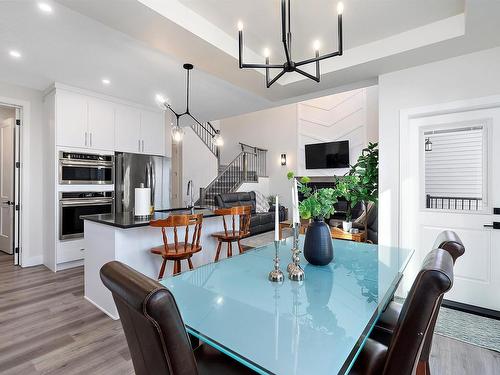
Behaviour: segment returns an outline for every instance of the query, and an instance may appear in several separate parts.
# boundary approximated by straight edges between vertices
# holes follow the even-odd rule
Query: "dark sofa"
[[[275,225],[275,209],[272,205],[269,212],[261,213],[256,213],[256,197],[255,192],[251,192],[242,192],[218,194],[215,197],[215,203],[220,208],[228,208],[236,206],[251,206],[252,210],[250,225],[250,233],[253,235],[273,230]],[[287,212],[286,208],[280,205],[279,210],[280,221],[287,220]]]

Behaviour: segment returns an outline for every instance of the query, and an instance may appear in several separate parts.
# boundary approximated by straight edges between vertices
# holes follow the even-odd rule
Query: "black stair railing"
[[[213,141],[213,134],[208,131],[207,128],[209,127],[205,127],[200,124],[196,123],[193,123],[191,127],[195,133],[202,141],[207,147],[216,157],[219,165],[220,157],[220,149]]]
[[[215,195],[220,194],[227,193],[236,191],[244,182],[258,182],[258,178],[266,176],[266,156],[267,150],[246,145],[242,145],[242,150],[217,176],[206,188],[200,188],[200,197],[196,204],[211,208],[215,208]]]

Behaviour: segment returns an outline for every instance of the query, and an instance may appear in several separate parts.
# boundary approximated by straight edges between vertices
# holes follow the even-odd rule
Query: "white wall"
[[[207,186],[217,175],[217,159],[190,127],[184,127],[185,134],[182,143],[182,185],[181,192],[183,197],[182,204],[184,207],[184,202],[188,202],[189,198],[187,195],[187,182],[192,179],[194,188],[193,193],[194,202],[199,198],[199,189]]]
[[[271,180],[267,177],[259,177],[257,182],[256,183],[252,182],[247,182],[242,184],[237,190],[239,192],[244,192],[257,191],[261,193],[267,197],[271,194],[269,186]]]
[[[295,171],[297,167],[297,104],[292,104],[225,119],[220,120],[221,132],[226,142],[222,150],[221,157],[223,165],[229,163],[241,151],[238,141],[249,145],[267,149],[267,173],[270,178],[269,183],[269,194],[279,194],[284,206],[291,207],[291,186],[286,176],[287,172],[291,170]],[[287,166],[281,166],[280,158],[281,153],[287,153]]]
[[[285,206],[291,207],[290,184],[286,177],[287,171],[293,171],[300,175],[323,175],[343,174],[346,170],[328,170],[320,174],[316,171],[305,170],[304,157],[304,144],[349,138],[352,151],[351,162],[355,161],[359,153],[368,141],[378,141],[378,89],[376,85],[366,88],[329,96],[225,119],[220,121],[222,134],[225,140],[225,144],[222,151],[222,163],[227,164],[241,151],[238,141],[254,146],[268,149],[267,162],[267,173],[269,177],[269,194],[279,194]],[[280,156],[283,152],[287,154],[287,166],[280,166]]]
[[[23,148],[26,156],[22,162],[23,171],[29,171],[29,178],[23,186],[22,209],[23,220],[22,227],[22,262],[23,266],[27,266],[41,264],[43,259],[43,202],[44,198],[43,193],[43,160],[44,146],[42,140],[43,130],[42,126],[43,106],[42,92],[40,91],[4,83],[0,83],[0,102],[4,101],[9,104],[11,99],[28,103],[29,111],[24,112]]]
[[[380,173],[379,182],[380,186],[379,201],[379,240],[381,244],[397,245],[399,241],[399,189],[400,185],[399,170],[400,151],[399,144],[400,110],[410,108],[490,95],[500,94],[500,48],[495,48],[383,75],[379,77],[379,101]]]

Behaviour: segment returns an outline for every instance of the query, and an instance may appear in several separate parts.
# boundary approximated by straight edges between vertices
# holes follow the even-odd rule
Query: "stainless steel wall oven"
[[[103,155],[84,153],[80,153],[60,151],[59,154],[59,184],[113,184],[114,178],[114,155]]]
[[[87,215],[111,213],[114,211],[114,194],[111,190],[104,192],[59,192],[59,239],[62,240],[83,237],[84,229],[83,219],[79,218],[83,215]]]

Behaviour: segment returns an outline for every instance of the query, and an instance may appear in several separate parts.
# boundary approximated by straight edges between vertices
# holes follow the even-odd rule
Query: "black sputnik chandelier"
[[[270,54],[268,49],[264,50],[265,60],[265,64],[243,63],[243,23],[238,21],[239,47],[239,65],[240,69],[247,68],[262,68],[266,69],[266,84],[268,88],[286,73],[292,72],[296,72],[317,82],[320,82],[320,61],[343,54],[342,15],[344,7],[342,2],[337,3],[338,23],[338,50],[329,54],[320,55],[320,46],[319,41],[314,42],[315,57],[297,62],[293,61],[291,53],[292,49],[292,37],[290,23],[290,0],[281,0],[281,33],[286,61],[282,64],[270,64],[269,60]],[[299,68],[305,65],[316,63],[316,71],[315,75],[310,74]],[[270,69],[282,69],[274,78],[270,79]]]
[[[200,122],[190,111],[190,72],[194,67],[191,63],[186,63],[182,66],[186,71],[186,108],[183,113],[175,111],[164,97],[159,94],[156,97],[156,101],[161,108],[169,110],[176,118],[176,124],[171,124],[172,127],[171,132],[173,140],[177,143],[181,142],[184,136],[184,132],[180,125],[179,121],[181,117],[186,116],[190,118],[206,131],[211,137],[213,144],[218,147],[223,146],[224,142],[219,130],[214,128],[214,126],[208,121],[204,123]]]

